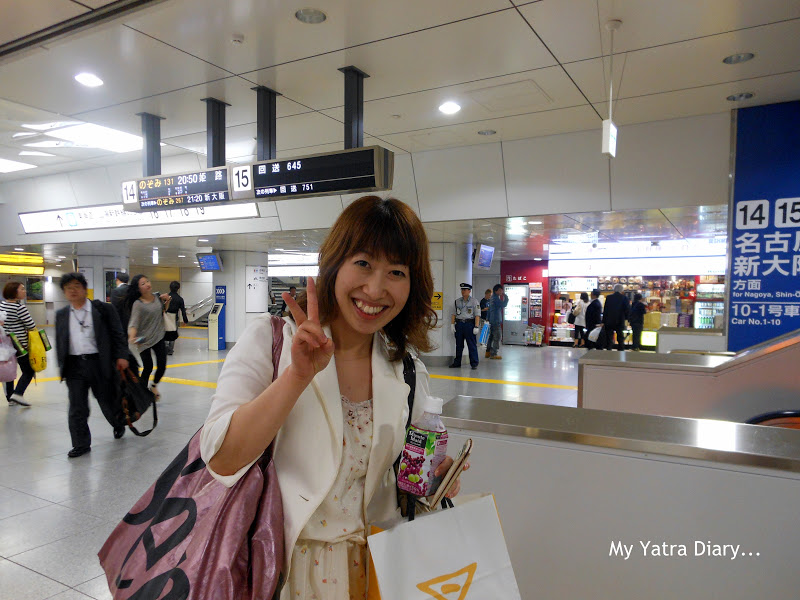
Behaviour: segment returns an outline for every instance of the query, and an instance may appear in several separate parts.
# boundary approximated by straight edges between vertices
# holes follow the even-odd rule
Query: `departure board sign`
[[[229,186],[227,166],[204,171],[172,175],[161,175],[137,180],[136,187],[138,210],[145,211],[195,207],[228,202],[231,198]]]
[[[378,145],[341,151],[264,162],[232,168],[232,187],[234,200],[247,199],[268,200],[282,198],[292,198],[375,191],[390,189],[393,177],[394,154]]]

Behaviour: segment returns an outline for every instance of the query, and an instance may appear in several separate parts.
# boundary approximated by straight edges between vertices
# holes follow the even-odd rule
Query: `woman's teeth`
[[[364,303],[356,299],[354,302],[358,309],[367,314],[373,315],[377,314],[387,307],[381,306],[371,306]]]

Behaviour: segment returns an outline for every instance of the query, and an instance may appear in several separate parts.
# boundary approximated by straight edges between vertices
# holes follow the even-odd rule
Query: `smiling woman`
[[[254,321],[227,357],[201,438],[201,455],[212,475],[228,487],[237,483],[273,441],[272,452],[282,497],[285,558],[282,598],[332,600],[366,599],[366,539],[369,523],[387,520],[397,509],[396,478],[392,465],[402,450],[409,413],[418,418],[429,394],[428,376],[423,364],[410,353],[431,350],[428,333],[437,323],[431,304],[433,289],[426,234],[416,213],[398,200],[368,196],[355,201],[342,212],[320,249],[318,280],[309,279],[306,294],[298,298],[282,294],[292,318],[273,325],[268,314]],[[436,474],[444,474],[453,462],[449,457],[441,463]],[[285,340],[273,347],[275,325]],[[413,411],[409,406],[410,385],[415,399]]]

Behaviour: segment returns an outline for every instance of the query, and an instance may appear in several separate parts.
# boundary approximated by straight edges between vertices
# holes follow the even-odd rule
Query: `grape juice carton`
[[[433,495],[441,482],[442,477],[435,477],[433,473],[446,456],[448,434],[440,418],[443,402],[440,398],[429,397],[426,401],[423,414],[411,424],[406,433],[406,441],[400,461],[397,483],[399,489],[415,496],[424,497]]]

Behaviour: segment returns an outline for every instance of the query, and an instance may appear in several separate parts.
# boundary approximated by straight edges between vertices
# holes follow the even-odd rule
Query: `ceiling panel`
[[[677,91],[621,99],[615,103],[613,115],[615,123],[619,125],[627,125],[652,121],[727,112],[731,109],[795,100],[800,97],[800,71],[783,75],[760,77],[734,82]],[[728,96],[746,91],[756,94],[752,99],[733,103],[727,100]],[[596,108],[605,116],[607,109],[607,103],[597,103]],[[620,143],[625,139],[621,137]],[[625,132],[620,132],[623,137]]]
[[[295,100],[318,110],[343,105],[343,75],[337,69],[352,64],[371,76],[364,83],[364,99],[369,100],[506,75],[552,65],[555,61],[514,11],[504,11],[421,32],[411,36],[398,37],[343,51],[307,59],[301,62],[244,74],[246,78],[276,90]]]
[[[614,67],[616,84],[615,95],[622,98],[716,84],[754,77],[796,71],[800,66],[800,19],[767,27],[762,27],[633,52],[617,57]],[[566,69],[592,102],[600,102],[609,96],[603,77],[603,65],[600,59],[566,65]],[[753,60],[735,65],[726,65],[721,60],[727,56],[739,52],[752,52],[757,55]]]
[[[439,148],[489,143],[562,133],[595,129],[600,130],[601,120],[591,108],[585,105],[566,109],[538,112],[529,114],[441,127],[414,132],[406,132],[381,136],[386,140],[414,152]],[[495,135],[485,136],[477,133],[488,129],[496,131]]]
[[[338,145],[338,149],[342,149],[344,136],[343,125],[319,113],[307,113],[288,117],[280,120],[277,132],[277,148],[282,150],[319,145],[319,141],[324,140],[328,143]],[[255,154],[257,128],[255,122],[242,125],[226,128],[226,157],[232,160],[236,158]],[[165,142],[193,152],[206,154],[206,132],[183,136],[165,138]]]
[[[16,1],[4,0],[0,5],[0,13],[5,17],[0,20],[0,44],[4,44],[85,13],[89,12],[87,9],[69,0],[34,0]]]
[[[97,9],[107,5],[112,4],[118,0],[79,0],[81,4],[91,7],[93,9]]]
[[[0,70],[0,88],[5,98],[18,103],[65,115],[80,113],[114,104],[226,77],[228,73],[121,25],[100,28],[97,32],[76,37],[51,47],[48,52],[39,52],[2,66]],[[74,81],[74,75],[85,70],[101,78],[105,84],[95,88],[88,88]]]
[[[158,8],[126,20],[126,24],[192,54],[235,73],[257,70],[319,54],[330,52],[433,27],[497,10],[510,12],[508,0],[409,0],[402,2],[390,0],[318,0],[313,3],[314,8],[321,10],[329,17],[324,23],[317,25],[303,24],[294,17],[296,10],[309,7],[306,0],[182,0],[167,3]],[[234,34],[244,35],[244,42],[236,45],[231,42]],[[265,35],[264,24],[269,24],[269,35]],[[213,34],[209,35],[209,23],[213,24]]]
[[[365,129],[376,135],[383,135],[486,120],[496,118],[569,107],[584,104],[585,100],[560,67],[549,67],[528,72],[438,89],[365,102],[364,111]],[[453,115],[445,115],[437,109],[444,101],[454,101],[461,105],[461,110]],[[322,112],[343,120],[343,107]],[[534,95],[537,88],[544,93],[540,96]]]
[[[226,109],[225,118],[227,127],[256,122],[257,116],[257,94],[252,89],[254,84],[237,77],[227,78],[97,110],[77,113],[76,118],[136,134],[141,133],[141,120],[137,113],[148,112],[165,118],[161,122],[161,131],[162,139],[206,131],[206,104],[200,100],[210,97],[218,99],[230,105]],[[278,119],[310,110],[280,95],[276,103],[276,111]]]

